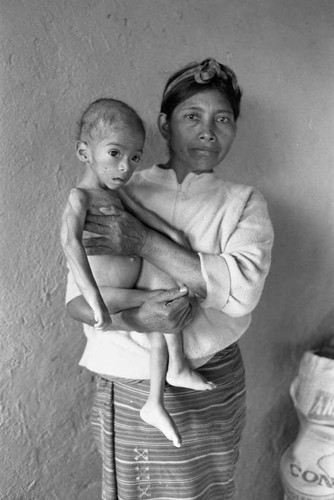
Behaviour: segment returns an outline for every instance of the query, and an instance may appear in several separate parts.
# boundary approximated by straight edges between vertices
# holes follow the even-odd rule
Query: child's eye
[[[112,149],[114,150],[110,150],[109,149],[108,154],[111,156],[115,158],[118,158],[120,156],[120,152],[117,150]]]
[[[132,160],[133,161],[137,163],[141,161],[141,157],[139,155],[135,155],[131,158]]]

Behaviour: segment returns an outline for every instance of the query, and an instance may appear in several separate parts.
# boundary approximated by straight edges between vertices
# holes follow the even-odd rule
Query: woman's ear
[[[160,132],[165,139],[168,140],[170,133],[169,121],[165,113],[160,113],[158,117],[158,127]]]
[[[76,155],[81,162],[86,163],[88,160],[88,146],[86,142],[82,141],[77,141],[76,144]]]

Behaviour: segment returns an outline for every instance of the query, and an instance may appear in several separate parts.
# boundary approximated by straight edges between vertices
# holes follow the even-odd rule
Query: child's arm
[[[150,296],[147,294],[151,291],[147,291],[132,289],[124,289],[109,287],[100,287],[100,291],[104,301],[109,310],[109,314],[116,314],[122,311],[134,309],[139,307],[145,303],[149,299],[154,297],[154,295]],[[67,303],[67,309],[73,319],[80,321],[94,327],[94,321],[91,309],[83,295],[78,295],[71,299]],[[114,325],[109,329],[113,329]],[[139,294],[136,292],[143,292]]]
[[[150,227],[162,233],[167,236],[175,242],[184,247],[189,248],[189,244],[186,239],[184,235],[179,231],[171,226],[165,221],[161,219],[158,215],[151,211],[145,208],[140,204],[132,199],[124,190],[120,190],[119,193],[121,199],[127,211],[131,213],[145,224]]]
[[[111,323],[109,312],[103,300],[91,270],[87,256],[81,241],[88,204],[88,196],[82,189],[74,188],[70,193],[67,205],[63,214],[61,228],[61,243],[67,260],[76,282],[82,294],[89,305],[93,310],[96,323],[95,328],[102,330],[108,329]]]
[[[112,314],[112,323],[110,330],[118,330],[144,332],[150,332],[161,331],[173,334],[179,333],[183,328],[189,324],[192,319],[192,311],[187,297],[188,293],[187,287],[183,287],[160,291],[160,293],[156,290],[157,295],[153,298],[149,298],[139,307],[135,307]],[[94,322],[93,314],[91,309],[82,295],[73,297],[72,292],[72,280],[68,279],[67,309],[72,318],[83,323],[93,326]]]
[[[109,287],[108,285],[104,287],[100,287],[99,289],[105,303],[108,308],[110,315],[124,310],[140,307],[147,301],[154,298],[164,290],[155,290],[129,289]]]

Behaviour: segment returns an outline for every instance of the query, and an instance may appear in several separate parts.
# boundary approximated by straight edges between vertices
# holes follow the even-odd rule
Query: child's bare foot
[[[182,369],[178,371],[174,371],[168,370],[166,378],[167,382],[171,385],[176,387],[180,387],[189,388],[195,390],[211,390],[216,388],[216,384],[212,382],[208,381],[200,374],[196,371],[191,369],[190,367],[186,365]]]
[[[168,440],[172,441],[175,447],[181,447],[181,437],[173,420],[163,406],[158,404],[158,403],[147,401],[143,407],[140,411],[140,415],[143,420],[150,425],[154,426],[164,434]]]

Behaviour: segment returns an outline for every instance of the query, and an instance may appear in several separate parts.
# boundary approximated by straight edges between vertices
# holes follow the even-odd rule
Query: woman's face
[[[200,92],[182,102],[174,110],[171,117],[167,122],[166,116],[160,117],[165,123],[160,122],[161,130],[169,145],[171,158],[170,163],[175,170],[186,174],[190,172],[198,173],[210,172],[224,159],[232,144],[236,131],[236,125],[232,108],[229,102],[220,91],[213,89]]]

